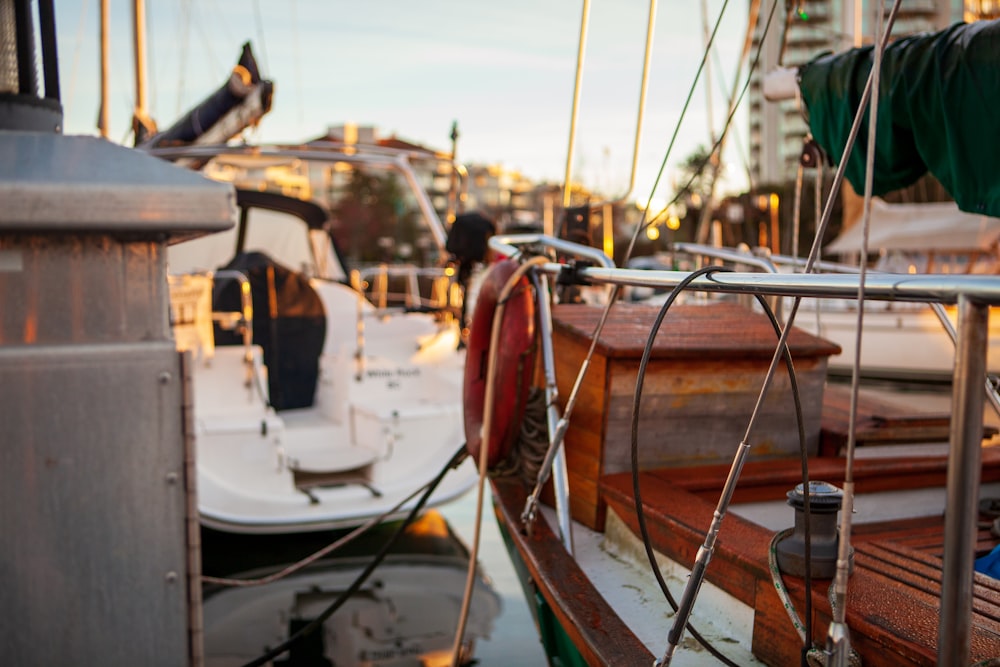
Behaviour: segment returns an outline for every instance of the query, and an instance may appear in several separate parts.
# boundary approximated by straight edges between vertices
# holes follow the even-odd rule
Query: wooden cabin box
[[[731,462],[744,436],[778,340],[768,316],[731,302],[700,305],[673,305],[668,312],[655,339],[642,387],[638,426],[638,461],[640,469]],[[600,476],[631,470],[632,419],[637,377],[646,342],[660,308],[655,305],[620,303],[613,307],[582,385],[565,439],[573,518],[592,528],[603,530],[605,509],[597,487]],[[789,374],[781,362],[749,439],[751,460],[784,457],[800,452],[799,435]],[[817,454],[823,393],[828,357],[839,352],[839,346],[794,328],[789,341],[802,407],[806,444],[810,456]],[[564,409],[601,315],[601,307],[574,304],[557,306],[553,313],[555,360],[560,403]]]

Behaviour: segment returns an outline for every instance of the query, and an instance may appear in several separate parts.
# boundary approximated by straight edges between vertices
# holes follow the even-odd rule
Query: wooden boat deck
[[[859,525],[854,527],[855,568],[848,586],[848,620],[854,648],[860,652],[865,665],[934,665],[937,657],[938,610],[942,567],[943,515]],[[707,579],[755,609],[753,652],[770,664],[794,664],[798,662],[797,637],[777,594],[766,562],[773,532],[732,513],[725,518]],[[709,526],[727,470],[721,465],[650,470],[640,473],[640,486],[647,523],[655,549],[678,562],[690,566]],[[855,476],[858,493],[918,487],[945,480],[946,459],[938,458],[860,461]],[[1000,656],[1000,582],[977,574],[971,652],[974,661]],[[734,502],[780,499],[801,477],[801,463],[792,460],[747,463]],[[608,506],[638,535],[631,473],[604,476],[599,484]],[[819,581],[812,590],[814,639],[822,642],[832,615],[826,593],[830,581]],[[983,481],[1000,481],[1000,447],[984,449]],[[991,517],[981,517],[977,548],[979,556],[996,546],[1000,539],[990,533]],[[802,579],[787,576],[784,581],[799,611],[804,608],[805,585]],[[811,471],[843,471],[843,459],[813,459]]]

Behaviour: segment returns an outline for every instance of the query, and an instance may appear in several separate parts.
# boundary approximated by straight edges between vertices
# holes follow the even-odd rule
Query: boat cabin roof
[[[328,229],[329,214],[324,207],[315,202],[273,192],[236,189],[238,218],[236,226],[228,231],[172,246],[168,250],[168,267],[171,273],[212,272],[229,263],[232,258],[242,253],[257,251],[266,254],[281,265],[309,276],[337,280],[345,280],[344,262]]]
[[[329,215],[325,208],[314,202],[273,192],[237,189],[236,194],[237,204],[241,211],[250,208],[262,208],[287,213],[296,217],[305,222],[309,229],[323,229]]]

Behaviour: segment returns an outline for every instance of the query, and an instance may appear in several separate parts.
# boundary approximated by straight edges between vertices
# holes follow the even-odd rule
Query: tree
[[[695,195],[702,200],[708,197],[711,191],[712,170],[710,168],[713,156],[703,145],[699,145],[680,165],[681,182],[678,191],[678,200],[687,201]]]

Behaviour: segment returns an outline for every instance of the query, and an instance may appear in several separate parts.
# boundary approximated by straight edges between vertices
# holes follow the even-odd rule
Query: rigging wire
[[[191,7],[190,0],[182,0],[180,11],[180,47],[178,50],[180,54],[177,73],[177,93],[175,114],[180,119],[182,112],[182,101],[184,90],[185,75],[187,66],[187,59],[189,48],[191,13]]]
[[[263,22],[260,7],[260,0],[254,0],[253,6],[255,25],[260,45],[260,51],[261,55],[260,62],[263,71],[269,71],[269,61],[267,57],[266,44],[264,36]]]
[[[777,0],[775,0],[769,13],[760,43],[738,99],[731,107],[729,115],[717,140],[707,152],[706,157],[691,174],[687,182],[664,207],[651,218],[647,219],[648,209],[644,211],[635,229],[625,256],[625,262],[629,258],[640,233],[668,212],[673,205],[680,199],[682,193],[686,192],[709,164],[711,155],[716,151],[731,127],[737,111],[742,100],[749,88],[753,72],[758,69],[764,37],[769,33],[777,5]],[[651,200],[662,175],[665,170],[669,154],[683,118],[683,112],[662,162],[650,195]],[[689,98],[693,92],[693,88],[689,93]]]
[[[771,386],[779,362],[787,351],[786,342],[792,326],[786,325],[780,332],[778,342],[744,435],[735,455],[732,465],[703,544],[699,549],[677,613],[671,630],[668,634],[668,646],[657,665],[669,665],[692,610],[705,575],[708,564],[714,551],[719,532],[744,464],[750,449],[750,438],[760,416],[762,405]]]
[[[742,166],[746,174],[749,190],[753,191],[755,187],[754,179],[751,168],[749,159],[744,150],[740,140],[739,126],[734,124],[730,128],[734,134],[736,139],[734,145],[739,157]],[[724,73],[723,73],[718,51],[713,51],[713,57],[715,60],[715,65],[719,72],[718,76],[720,89],[724,91],[727,87]]]
[[[671,642],[662,660],[662,664],[668,664],[676,647],[676,640],[693,603],[702,582],[705,568],[714,548],[720,523],[724,516],[736,482],[749,448],[747,441],[760,414],[756,408],[747,427],[745,439],[732,463],[731,470],[703,546],[699,550],[699,556],[685,590],[685,595],[671,634]],[[830,197],[824,210],[824,217],[818,230],[806,266],[806,272],[810,272],[819,255],[820,245],[831,216],[835,196],[844,177],[848,157],[858,134],[872,90],[874,72],[870,72],[844,151],[844,155],[839,163]],[[786,341],[802,299],[795,297],[789,317],[770,365],[758,398],[758,407],[763,400],[773,379],[782,347]],[[852,491],[845,483],[845,501],[842,510],[842,517],[852,512],[852,500],[848,497]],[[901,0],[896,0],[885,33],[889,34]],[[851,398],[856,407],[856,394]],[[850,538],[842,536],[843,542]]]
[[[314,619],[280,644],[247,663],[242,667],[261,667],[286,652],[300,639],[318,630],[327,619],[342,606],[356,593],[379,564],[383,561],[394,544],[413,521],[427,502],[430,496],[443,479],[448,471],[462,462],[467,454],[464,442],[449,462],[427,486],[424,492],[407,517],[402,521],[393,534],[365,567],[352,584],[345,589],[338,598],[325,609]]]
[[[648,211],[648,202],[651,202],[666,170],[668,161],[679,134],[682,124],[695,93],[701,74],[704,69],[723,17],[729,0],[724,0],[708,41],[704,55],[700,61],[693,80],[689,88],[679,117],[674,129],[647,199],[647,205],[634,231],[625,254],[625,262],[631,255],[640,231],[645,228]],[[724,135],[730,121],[731,116],[720,134],[720,138]],[[612,296],[612,302],[617,293],[617,286]],[[678,200],[676,195],[673,201],[665,209]],[[693,176],[688,185],[694,180]]]
[[[856,439],[855,434],[859,385],[859,373],[864,312],[866,266],[868,253],[876,135],[881,75],[882,56],[891,30],[891,23],[885,33],[880,30],[885,12],[885,1],[879,3],[877,34],[879,38],[873,51],[873,61],[869,78],[871,95],[868,105],[861,104],[859,108],[870,107],[867,143],[862,236],[862,245],[859,260],[859,276],[857,296],[857,319],[852,375],[846,454],[843,509],[841,515],[836,574],[832,585],[834,606],[833,615],[828,634],[827,649],[834,658],[835,664],[845,665],[850,649],[850,643],[845,620],[849,569],[850,540],[854,497],[854,482],[853,473]],[[893,15],[900,4],[900,0],[895,0]]]

